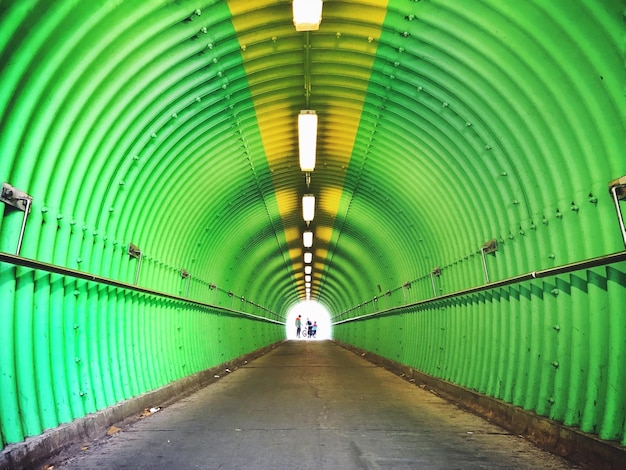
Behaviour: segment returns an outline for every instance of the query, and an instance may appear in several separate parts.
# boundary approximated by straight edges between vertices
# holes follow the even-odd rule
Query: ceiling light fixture
[[[310,252],[305,252],[304,255],[304,262],[308,264],[312,262],[312,253]]]
[[[312,279],[312,276],[310,275],[305,275],[305,282],[310,283]]]
[[[299,154],[300,167],[302,172],[311,172],[314,170],[316,161],[316,142],[318,118],[316,112],[312,110],[302,110],[298,117]]]
[[[305,274],[311,274],[312,272],[312,267],[309,265],[308,265],[304,267],[304,270]]]
[[[303,244],[305,248],[309,248],[312,246],[313,240],[313,232],[309,231],[307,231],[303,233]]]
[[[314,219],[315,203],[315,196],[312,194],[305,194],[302,198],[302,205],[303,217],[304,221],[308,223]]]
[[[311,31],[318,30],[322,19],[322,14],[323,0],[293,0],[293,22],[297,31]]]

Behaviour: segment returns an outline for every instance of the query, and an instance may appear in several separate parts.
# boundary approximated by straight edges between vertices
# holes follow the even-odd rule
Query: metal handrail
[[[484,291],[503,287],[531,280],[553,276],[616,263],[622,261],[626,261],[626,250],[612,254],[560,266],[532,272],[493,282],[419,301],[395,307],[331,323],[337,325],[348,322],[360,320],[374,316],[381,316],[393,314],[401,311],[430,304],[457,297],[464,296]]]
[[[4,252],[0,252],[0,262],[4,262],[12,265],[24,267],[84,280],[94,282],[105,285],[129,290],[140,293],[147,294],[213,309],[229,315],[238,316],[244,316],[263,321],[284,325],[285,323],[272,319],[203,302],[175,295],[142,287],[132,284],[68,268],[14,255]]]

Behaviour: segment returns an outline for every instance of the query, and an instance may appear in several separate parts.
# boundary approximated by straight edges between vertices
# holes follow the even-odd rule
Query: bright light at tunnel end
[[[327,340],[332,338],[332,328],[330,314],[324,306],[315,301],[308,300],[299,303],[292,307],[287,314],[286,327],[286,336],[288,340],[316,341],[323,340]],[[296,331],[295,320],[299,313],[301,316],[302,324],[302,328],[305,328],[308,317],[312,322],[317,322],[317,333],[315,339],[303,338],[297,338]]]

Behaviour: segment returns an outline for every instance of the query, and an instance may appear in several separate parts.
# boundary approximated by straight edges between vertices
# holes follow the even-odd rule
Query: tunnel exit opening
[[[330,313],[322,304],[314,301],[304,301],[297,304],[290,309],[287,315],[286,332],[286,336],[288,340],[324,340],[332,338],[332,329]],[[311,338],[309,337],[297,336],[296,325],[296,319],[300,314],[302,325],[302,329],[306,328],[307,319],[317,324],[317,329],[315,337]]]

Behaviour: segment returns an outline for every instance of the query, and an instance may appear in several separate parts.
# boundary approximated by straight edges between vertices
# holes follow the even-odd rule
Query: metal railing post
[[[16,256],[20,254],[22,244],[28,217],[31,207],[33,198],[26,193],[13,187],[7,183],[3,183],[0,194],[0,201],[16,209],[24,212],[21,228],[16,249]]]
[[[623,241],[626,248],[626,230],[623,216],[620,205],[620,200],[626,198],[623,193],[626,193],[626,176],[621,178],[617,181],[625,180],[623,184],[619,184],[611,186],[610,189],[616,209],[617,213]],[[618,195],[618,190],[620,190],[620,195]]]

